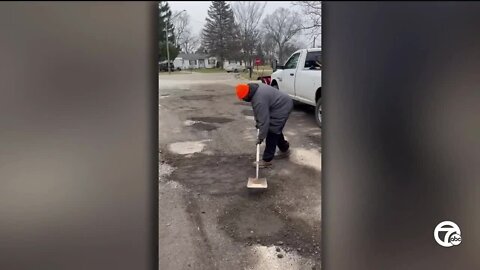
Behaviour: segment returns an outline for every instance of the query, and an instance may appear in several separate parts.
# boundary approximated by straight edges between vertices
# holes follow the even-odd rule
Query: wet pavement
[[[274,160],[273,168],[260,170],[260,177],[267,177],[269,188],[265,191],[251,191],[246,188],[247,178],[255,176],[255,168],[251,165],[255,158],[255,143],[256,131],[250,104],[237,100],[233,88],[240,80],[233,75],[224,73],[202,74],[160,75],[159,124],[160,163],[159,196],[159,233],[160,269],[250,269],[254,270],[293,269],[320,269],[321,199],[321,130],[315,123],[313,108],[306,106],[296,106],[284,130],[285,137],[290,142],[292,153],[288,159]]]

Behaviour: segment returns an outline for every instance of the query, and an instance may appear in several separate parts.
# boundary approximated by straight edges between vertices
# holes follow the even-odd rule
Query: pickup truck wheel
[[[318,126],[321,127],[322,125],[322,115],[321,102],[321,98],[319,98],[316,104],[315,111],[315,118]]]

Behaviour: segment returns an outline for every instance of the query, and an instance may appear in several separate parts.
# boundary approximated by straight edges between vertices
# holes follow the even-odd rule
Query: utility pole
[[[315,48],[315,43],[316,37],[314,37],[313,40],[313,48]]]
[[[170,59],[169,48],[168,33],[167,28],[169,20],[168,19],[165,27],[166,39],[167,58],[167,67],[169,75],[171,74],[170,65]]]

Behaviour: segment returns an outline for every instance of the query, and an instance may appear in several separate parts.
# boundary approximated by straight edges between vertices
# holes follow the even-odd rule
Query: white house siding
[[[216,66],[216,58],[212,57],[211,58],[205,59],[205,67],[208,68],[215,68]]]
[[[194,68],[192,69],[201,68],[215,68],[217,63],[217,61],[215,57],[203,57],[196,59],[192,59],[193,55],[188,55],[182,54],[184,55],[178,56],[174,59],[174,64],[176,68],[179,67],[182,69],[187,69]]]
[[[183,60],[182,58],[178,58],[178,57],[174,59],[173,63],[175,68],[178,68],[179,67],[183,69]]]

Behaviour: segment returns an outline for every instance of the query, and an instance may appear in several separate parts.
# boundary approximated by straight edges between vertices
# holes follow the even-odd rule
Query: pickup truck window
[[[317,51],[315,52],[308,52],[306,57],[305,66],[304,66],[305,68],[316,69],[321,69],[321,51]]]
[[[300,53],[295,53],[297,54],[292,55],[288,61],[286,63],[284,69],[295,69],[297,67],[297,63],[300,55]]]

